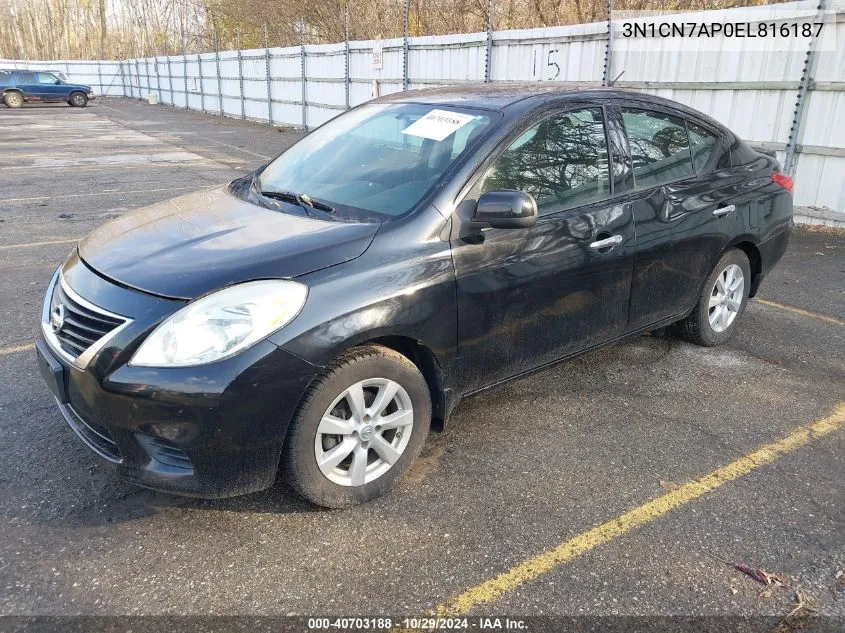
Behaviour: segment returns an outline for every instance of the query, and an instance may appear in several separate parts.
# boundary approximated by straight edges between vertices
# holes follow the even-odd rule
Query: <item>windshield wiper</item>
[[[330,213],[335,211],[335,208],[328,204],[319,200],[314,199],[307,194],[303,193],[298,193],[287,191],[282,191],[260,190],[259,194],[265,197],[294,203],[306,208],[315,209]]]

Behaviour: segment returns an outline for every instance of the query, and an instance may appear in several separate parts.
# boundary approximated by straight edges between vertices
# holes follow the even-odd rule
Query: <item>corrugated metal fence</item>
[[[625,71],[616,85],[658,94],[692,106],[713,116],[754,144],[775,150],[796,180],[796,205],[823,210],[816,218],[845,212],[845,0],[821,0],[822,7],[839,11],[835,21],[838,50],[784,51],[773,48],[708,52],[697,50],[646,50],[641,41],[622,37],[616,26],[608,47],[608,22],[527,30],[495,31],[468,34],[344,42],[336,44],[256,49],[113,61],[0,62],[0,66],[14,65],[65,71],[72,81],[92,85],[100,95],[146,98],[152,92],[165,104],[221,115],[309,129],[378,94],[425,87],[484,81],[584,82],[599,85]],[[777,6],[816,11],[820,0],[806,0]],[[701,19],[740,10],[728,10],[695,14]]]

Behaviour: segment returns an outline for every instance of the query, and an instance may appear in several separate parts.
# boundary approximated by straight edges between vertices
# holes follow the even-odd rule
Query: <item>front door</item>
[[[451,241],[457,279],[459,367],[467,391],[473,391],[608,340],[620,334],[626,326],[635,240],[631,209],[624,193],[614,194],[610,176],[610,161],[602,107],[586,107],[553,114],[530,126],[516,138],[505,142],[506,147],[478,179],[458,209],[470,209],[480,193],[500,189],[516,189],[532,194],[538,203],[539,217],[536,226],[525,229],[474,230]]]
[[[56,101],[67,100],[67,90],[65,86],[61,84],[57,77],[51,73],[41,72],[36,72],[36,80],[40,98],[46,101]]]

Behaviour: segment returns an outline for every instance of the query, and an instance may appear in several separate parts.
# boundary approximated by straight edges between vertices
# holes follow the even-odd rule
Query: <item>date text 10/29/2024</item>
[[[446,630],[511,631],[527,631],[527,622],[518,618],[494,617],[476,617],[472,618],[460,617],[448,618],[428,616],[396,618],[384,617],[337,617],[309,618],[307,625],[309,630],[370,630],[374,631],[391,630],[425,631]]]

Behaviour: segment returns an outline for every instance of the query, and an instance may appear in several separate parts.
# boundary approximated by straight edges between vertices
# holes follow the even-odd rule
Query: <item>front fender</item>
[[[392,230],[381,230],[368,250],[357,259],[296,278],[309,286],[309,295],[303,310],[292,323],[270,337],[271,342],[313,364],[324,366],[339,356],[347,349],[365,341],[388,336],[400,336],[414,340],[431,350],[444,373],[449,373],[453,365],[457,343],[457,323],[455,274],[449,243],[438,236],[444,220],[438,215],[439,220],[431,231],[418,232],[402,226]]]

